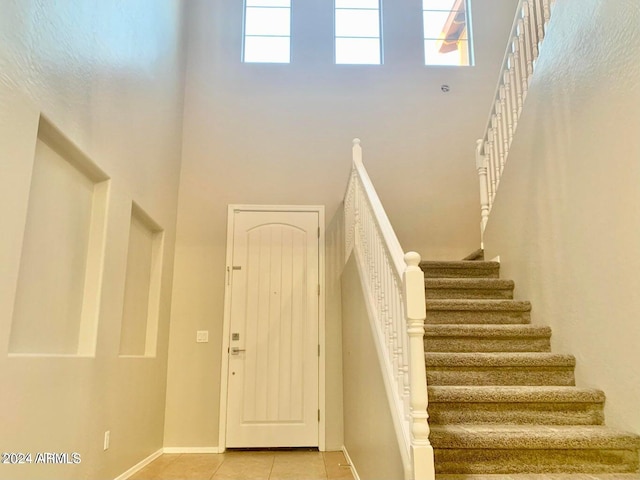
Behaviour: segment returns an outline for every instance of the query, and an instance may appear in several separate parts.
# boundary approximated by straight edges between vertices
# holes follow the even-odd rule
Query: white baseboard
[[[164,450],[160,449],[155,452],[137,464],[132,467],[122,474],[113,480],[126,480],[145,467],[153,461],[163,454]]]
[[[360,478],[352,461],[348,453],[346,446],[342,445],[342,451],[348,464],[349,464],[354,480],[360,480]]]
[[[217,454],[222,453],[225,451],[219,447],[166,447],[163,449],[163,453],[172,454]]]

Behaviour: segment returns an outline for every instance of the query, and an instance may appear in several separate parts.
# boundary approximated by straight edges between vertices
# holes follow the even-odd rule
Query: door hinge
[[[319,240],[320,236],[320,227],[318,227],[317,230],[317,237]]]
[[[318,296],[320,296],[320,286],[318,283],[317,292]]]
[[[318,414],[317,419],[318,417],[318,422],[320,422],[320,409],[318,409]]]
[[[320,357],[320,346],[318,343],[318,357]]]

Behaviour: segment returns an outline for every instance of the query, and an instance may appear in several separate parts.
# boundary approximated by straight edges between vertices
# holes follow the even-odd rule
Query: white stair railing
[[[383,375],[400,447],[409,478],[416,480],[435,480],[433,452],[429,439],[427,407],[428,402],[425,366],[424,337],[424,322],[426,315],[424,272],[419,268],[420,255],[414,252],[404,253],[362,162],[362,151],[359,138],[353,141],[353,166],[344,202],[345,208],[345,259],[353,252],[357,259],[374,323],[378,350],[383,366]]]
[[[481,232],[484,233],[521,112],[528,90],[529,84],[542,42],[546,34],[554,0],[521,0],[515,17],[510,39],[502,66],[494,101],[488,120],[485,136],[477,141],[476,150],[476,165],[480,182],[481,218]]]

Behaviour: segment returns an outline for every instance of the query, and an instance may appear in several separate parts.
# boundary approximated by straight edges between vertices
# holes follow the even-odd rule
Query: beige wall
[[[0,397],[0,451],[11,452],[80,452],[81,465],[0,465],[0,478],[23,479],[112,479],[162,447],[168,334],[179,170],[182,99],[182,3],[175,0],[146,0],[135,2],[3,0],[0,21],[0,217],[2,221],[0,240],[0,371],[4,385]],[[95,356],[8,356],[15,300],[20,272],[39,117],[43,113],[110,178],[104,257]],[[131,208],[134,199],[166,232],[157,358],[130,359],[118,358]],[[74,249],[65,240],[47,242],[47,225],[37,219],[30,225],[29,239],[41,239],[39,249],[52,249],[53,256],[38,256],[43,273],[47,271],[58,247],[68,253]],[[102,451],[104,431],[111,430],[111,449]],[[69,222],[67,232],[77,232],[82,222]],[[42,311],[37,321],[44,324],[51,318]],[[36,353],[42,350],[37,341],[28,340]],[[33,185],[47,183],[47,175]],[[28,334],[37,340],[37,329]],[[28,282],[45,281],[36,277]]]
[[[326,306],[325,335],[327,340],[325,344],[326,382],[325,402],[326,408],[326,450],[340,450],[343,445],[343,396],[342,321],[342,302],[341,279],[344,266],[344,247],[345,243],[344,220],[344,210],[341,206],[336,212],[335,216],[329,221],[325,234],[325,256],[326,275],[325,294]]]
[[[292,65],[240,64],[241,49],[242,3],[232,0],[191,0],[189,4],[189,41],[183,153],[167,402],[166,441],[168,446],[214,447],[218,445],[219,394],[225,269],[226,209],[229,203],[262,204],[325,204],[327,221],[333,217],[343,196],[350,168],[351,139],[361,137],[367,167],[405,250],[416,249],[429,258],[461,258],[479,247],[478,187],[474,156],[475,141],[484,127],[517,0],[482,0],[482,8],[475,8],[476,67],[464,68],[423,66],[420,2],[386,2],[384,12],[385,66],[333,66],[333,3],[320,0],[301,1],[294,12]],[[195,331],[210,330],[210,343],[195,345]],[[451,86],[450,94],[441,93],[440,86],[445,83]]]
[[[638,350],[640,343],[640,249],[640,5],[634,0],[587,0],[579,2],[557,2],[549,35],[544,44],[488,227],[485,242],[488,258],[501,255],[503,276],[515,278],[517,297],[532,299],[534,322],[552,325],[554,350],[576,354],[577,359],[577,381],[579,385],[602,388],[607,393],[606,416],[608,424],[640,432],[640,364]]]
[[[375,344],[374,335],[366,306],[366,301],[355,256],[351,255],[344,269],[342,277],[343,359],[344,401],[344,444],[361,480],[395,479],[399,480],[405,478],[402,458],[399,448]]]

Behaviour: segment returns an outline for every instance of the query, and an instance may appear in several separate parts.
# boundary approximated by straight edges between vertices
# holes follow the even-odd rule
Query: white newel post
[[[424,274],[419,265],[421,258],[419,254],[414,252],[407,252],[404,257],[407,267],[404,273],[404,280],[407,327],[409,337],[410,359],[410,372],[411,394],[410,402],[411,412],[411,442],[414,477],[415,480],[435,480],[434,456],[433,449],[429,441],[428,406],[424,345],[424,323],[426,316],[425,289]]]
[[[355,138],[352,142],[353,145],[352,150],[352,154],[353,162],[354,164],[359,166],[363,164],[362,161],[362,148],[360,145],[361,141],[359,138]]]
[[[476,167],[479,175],[480,191],[481,213],[481,248],[483,248],[483,235],[488,221],[490,208],[490,202],[487,184],[487,161],[485,157],[482,153],[482,148],[484,143],[481,139],[477,140],[476,155]]]

